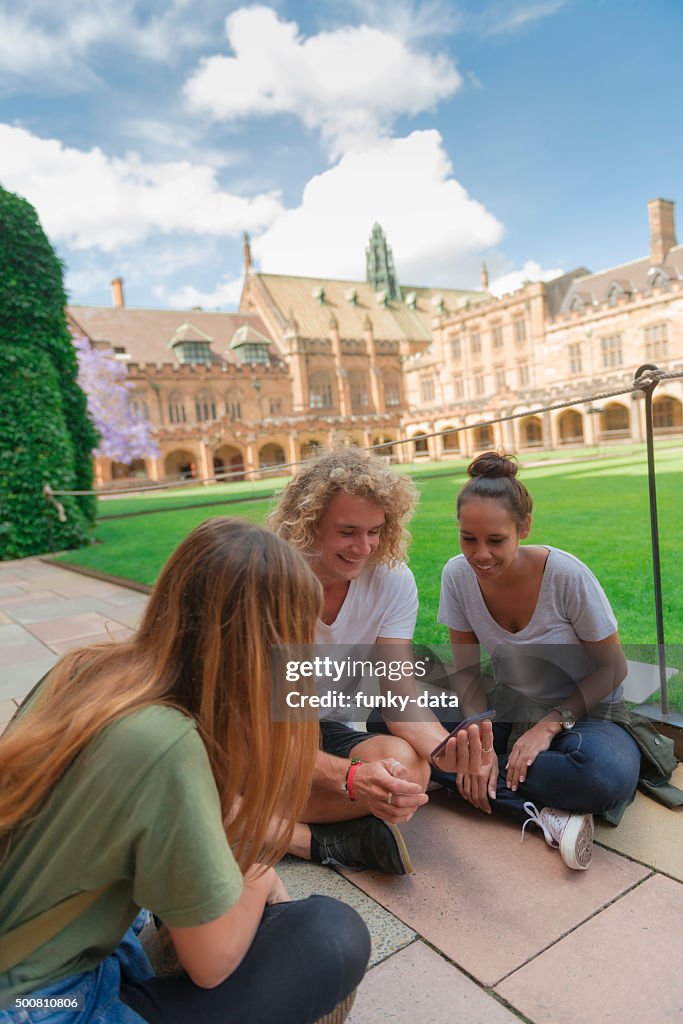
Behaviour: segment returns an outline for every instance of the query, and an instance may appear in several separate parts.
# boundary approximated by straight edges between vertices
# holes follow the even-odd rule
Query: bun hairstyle
[[[460,492],[457,501],[457,514],[459,518],[462,505],[472,498],[483,498],[501,501],[507,505],[515,521],[521,526],[525,525],[532,511],[533,501],[526,487],[516,478],[518,471],[518,461],[515,456],[501,452],[489,451],[478,456],[467,468],[470,479]]]

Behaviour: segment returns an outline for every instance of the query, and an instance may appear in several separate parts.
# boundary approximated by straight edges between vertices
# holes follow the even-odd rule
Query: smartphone
[[[495,709],[491,709],[471,716],[458,723],[450,733],[431,753],[430,760],[432,760],[443,752],[449,739],[470,725],[486,719],[494,719],[496,715]]]

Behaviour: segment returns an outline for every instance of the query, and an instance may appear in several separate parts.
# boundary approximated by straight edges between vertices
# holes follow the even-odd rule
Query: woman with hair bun
[[[439,622],[449,627],[461,706],[466,715],[495,707],[494,744],[496,756],[487,768],[455,778],[459,794],[485,813],[498,812],[539,827],[568,867],[584,871],[591,863],[594,814],[607,814],[625,806],[633,797],[639,776],[640,752],[632,736],[614,720],[624,712],[621,684],[628,670],[617,632],[617,623],[605,593],[589,568],[573,555],[548,545],[520,545],[531,534],[532,497],[517,477],[517,460],[509,455],[489,451],[476,458],[468,468],[469,480],[456,499],[461,554],[451,559],[443,570]],[[481,671],[480,647],[489,655],[495,684],[491,692]]]
[[[322,896],[291,902],[273,866],[286,849],[298,814],[308,798],[318,742],[318,724],[272,719],[271,645],[311,644],[321,604],[321,587],[301,555],[269,531],[225,517],[201,523],[169,558],[150,597],[139,630],[128,640],[87,647],[67,654],[29,696],[0,741],[0,1024],[39,1021],[43,1024],[170,1024],[239,1021],[341,1024],[369,958],[369,935],[361,917],[347,905]],[[175,967],[167,976],[155,976],[137,934],[149,911],[162,920]]]

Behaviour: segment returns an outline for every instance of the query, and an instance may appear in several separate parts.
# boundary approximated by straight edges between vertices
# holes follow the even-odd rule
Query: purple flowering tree
[[[87,338],[73,333],[73,341],[77,354],[79,369],[78,381],[87,398],[88,411],[100,436],[99,446],[92,453],[125,464],[130,464],[135,458],[157,457],[161,454],[152,437],[152,427],[147,418],[136,416],[130,405],[128,393],[133,384],[127,378],[125,365],[115,359],[111,352],[92,348]]]

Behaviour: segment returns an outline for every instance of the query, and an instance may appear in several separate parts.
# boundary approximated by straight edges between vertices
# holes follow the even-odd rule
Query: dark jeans
[[[370,955],[370,941],[368,931],[361,917],[345,903],[323,896],[312,896],[307,899],[267,907],[254,940],[243,961],[230,977],[214,989],[205,990],[194,985],[185,974],[122,985],[121,998],[145,1020],[153,1024],[278,1024],[311,1024],[345,998],[362,979]]]
[[[507,746],[511,728],[507,723],[493,722],[494,748],[498,757],[499,769],[495,801],[491,801],[492,811],[523,822],[528,816],[523,807],[524,802],[531,801],[540,809],[546,806],[577,812],[591,812],[598,815],[629,803],[635,794],[640,770],[640,752],[638,746],[626,730],[614,722],[582,719],[570,730],[564,730],[553,738],[550,749],[539,754],[528,772],[526,780],[514,793],[506,786]],[[456,793],[455,776],[433,769],[432,778]],[[373,712],[368,721],[368,731],[376,732],[387,731],[382,719]],[[444,717],[443,724],[450,730],[459,719],[451,714],[447,723]]]

